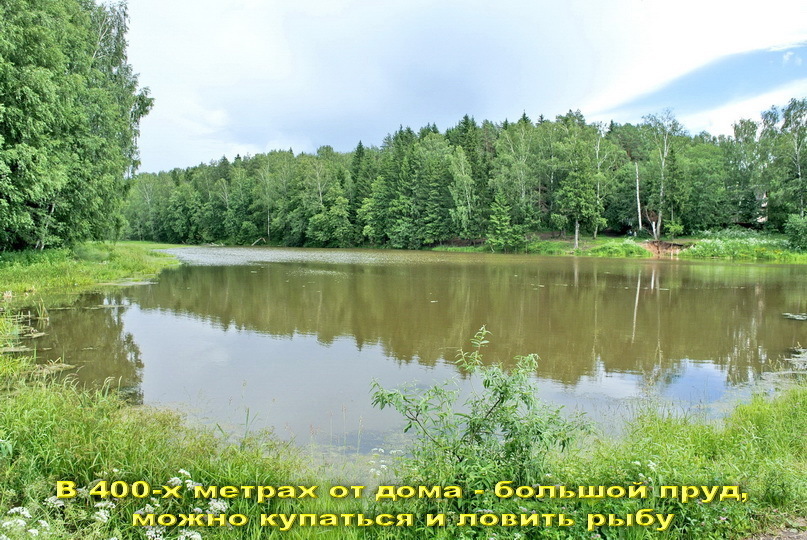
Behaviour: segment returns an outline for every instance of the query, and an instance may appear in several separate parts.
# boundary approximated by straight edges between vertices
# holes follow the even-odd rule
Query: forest
[[[433,124],[415,131],[403,126],[385,138],[379,149],[359,142],[354,151],[343,154],[323,145],[315,154],[294,154],[292,150],[218,160],[207,164],[155,174],[142,174],[133,179],[124,210],[129,238],[198,244],[214,242],[326,247],[373,246],[414,249],[442,244],[465,245],[485,243],[493,250],[518,251],[533,234],[550,231],[574,234],[576,248],[580,234],[617,233],[658,238],[735,225],[777,231],[787,227],[803,231],[807,185],[803,172],[807,167],[807,99],[792,99],[787,105],[763,111],[760,121],[738,120],[732,136],[689,135],[670,110],[645,116],[640,124],[588,123],[578,110],[549,120],[541,116],[534,122],[524,113],[517,122],[477,122],[468,115],[443,133]]]

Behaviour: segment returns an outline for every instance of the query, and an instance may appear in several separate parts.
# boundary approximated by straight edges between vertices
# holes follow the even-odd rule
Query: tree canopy
[[[341,247],[371,245],[413,249],[443,243],[476,243],[485,239],[494,250],[519,250],[530,233],[553,231],[596,234],[605,229],[622,234],[630,232],[659,238],[665,232],[676,234],[734,225],[782,230],[792,215],[803,216],[807,196],[805,150],[806,100],[793,99],[785,106],[764,112],[760,121],[738,119],[732,136],[690,135],[669,110],[647,115],[638,125],[588,123],[580,111],[534,122],[525,114],[516,122],[480,123],[467,115],[442,134],[432,123],[416,131],[405,126],[388,135],[379,148],[359,143],[353,152],[340,153],[327,146],[312,154],[278,151],[235,159],[231,164],[226,158],[193,167],[137,176],[126,206],[130,237],[175,242],[271,243],[280,245]]]
[[[63,245],[84,239],[106,237],[120,233],[123,226],[121,207],[126,191],[125,179],[133,173],[138,164],[136,143],[139,122],[153,104],[146,89],[138,89],[137,79],[126,59],[127,12],[125,3],[99,5],[90,0],[4,0],[0,5],[0,250]]]

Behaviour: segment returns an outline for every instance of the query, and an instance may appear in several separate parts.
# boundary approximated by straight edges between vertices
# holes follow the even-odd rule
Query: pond
[[[51,309],[47,335],[35,341],[40,362],[58,358],[80,367],[74,374],[81,382],[98,384],[111,376],[133,402],[177,407],[202,420],[236,433],[266,427],[285,439],[368,450],[404,424],[396,413],[372,408],[369,383],[375,378],[388,388],[410,381],[423,387],[455,377],[462,392],[472,384],[453,365],[457,353],[483,324],[492,333],[484,354],[486,361],[512,365],[513,356],[534,353],[541,357],[535,377],[543,400],[587,413],[607,426],[635,401],[648,397],[685,407],[714,407],[780,369],[790,347],[807,344],[807,323],[782,317],[782,313],[807,313],[807,275],[802,265],[741,265],[660,260],[637,260],[399,251],[197,247],[173,250],[186,265],[164,271],[155,283],[84,294],[68,309]]]

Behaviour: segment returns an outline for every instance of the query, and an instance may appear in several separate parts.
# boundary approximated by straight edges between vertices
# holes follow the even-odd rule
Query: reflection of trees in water
[[[120,306],[124,300],[121,291],[110,294],[95,293],[83,294],[69,309],[53,309],[49,312],[50,322],[43,330],[47,335],[36,340],[38,362],[46,362],[61,358],[65,363],[79,366],[79,369],[67,372],[81,384],[96,385],[110,378],[114,387],[119,386],[127,399],[135,403],[142,403],[143,399],[141,387],[143,365],[138,347],[130,333],[124,331],[123,316],[126,307],[98,307],[103,305]]]
[[[800,278],[788,266],[762,270],[752,267],[736,267],[579,259],[530,259],[514,263],[509,259],[489,258],[483,263],[394,265],[331,264],[318,262],[275,263],[258,267],[185,267],[163,273],[157,285],[130,290],[133,299],[145,309],[160,309],[204,318],[226,329],[233,327],[254,330],[277,336],[316,335],[320,343],[329,344],[339,337],[351,337],[359,348],[369,344],[380,344],[387,354],[402,362],[434,365],[438,360],[453,361],[458,347],[465,346],[472,333],[485,323],[494,334],[486,359],[509,361],[514,354],[539,353],[541,375],[570,385],[599,370],[651,375],[659,369],[674,373],[684,359],[709,361],[724,368],[730,382],[744,382],[762,370],[767,356],[777,356],[798,340],[797,330],[778,314],[807,304],[807,292],[797,285]]]

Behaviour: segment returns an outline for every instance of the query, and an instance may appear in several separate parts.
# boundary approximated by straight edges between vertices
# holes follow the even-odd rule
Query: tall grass
[[[693,246],[679,253],[681,258],[696,259],[725,259],[737,261],[760,262],[807,263],[807,253],[801,253],[793,250],[786,237],[779,235],[738,228],[715,231],[702,231],[696,235],[700,240]]]
[[[91,287],[98,283],[154,275],[165,267],[177,264],[176,259],[168,255],[152,251],[162,245],[125,242],[114,245],[103,243],[91,243],[79,245],[72,249],[52,249],[41,251],[6,252],[0,253],[0,292],[14,299],[23,297],[54,292],[77,291]]]
[[[652,253],[631,239],[624,239],[622,240],[612,240],[602,244],[597,245],[587,250],[579,250],[579,255],[598,257],[627,258],[646,258],[652,256]]]
[[[747,238],[702,239],[697,244],[681,252],[679,257],[693,259],[725,259],[739,261],[780,262],[787,263],[807,263],[807,254],[795,252],[789,249],[787,241],[783,239],[756,237]]]
[[[7,511],[22,507],[30,517],[23,528],[5,525],[1,532],[12,538],[28,538],[32,527],[43,537],[62,538],[141,538],[145,531],[131,527],[131,515],[149,504],[159,513],[194,513],[195,506],[208,513],[215,507],[229,514],[242,513],[256,518],[262,513],[301,511],[298,501],[280,500],[257,503],[254,497],[215,501],[195,499],[188,494],[179,500],[125,498],[118,500],[89,497],[83,492],[75,499],[54,499],[56,481],[69,480],[86,489],[100,480],[134,482],[143,480],[156,488],[177,482],[219,486],[266,485],[317,485],[313,478],[305,478],[305,467],[295,451],[268,434],[259,434],[236,441],[228,441],[212,432],[198,427],[189,427],[181,416],[175,412],[127,405],[109,388],[99,391],[82,391],[67,382],[58,383],[24,382],[19,377],[0,403],[0,526],[22,516]],[[259,535],[259,525],[244,529],[216,531],[215,537],[240,538]],[[166,537],[176,538],[182,530],[166,531]],[[0,365],[9,360],[0,356]]]

